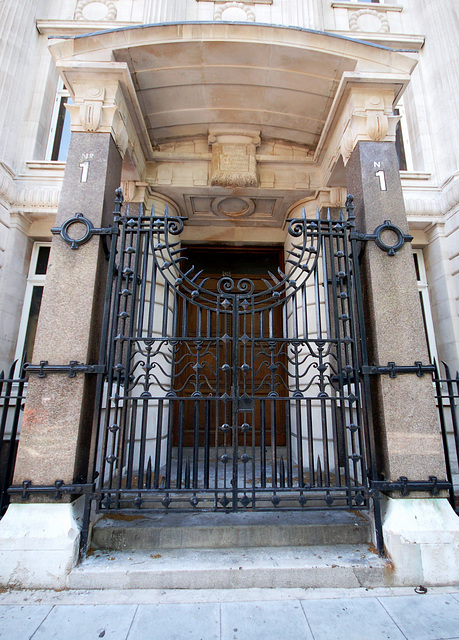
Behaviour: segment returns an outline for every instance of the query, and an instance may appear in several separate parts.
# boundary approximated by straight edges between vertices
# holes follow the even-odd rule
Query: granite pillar
[[[445,468],[431,375],[417,377],[414,373],[391,378],[387,375],[373,376],[373,416],[376,440],[378,470],[387,480],[394,481],[404,475],[410,480],[428,480],[429,476],[437,476],[439,480],[445,480]],[[428,355],[411,248],[408,242],[392,257],[370,240],[366,245],[362,268],[363,289],[370,364],[385,365],[390,362],[400,365],[412,365],[418,361],[428,365]],[[370,234],[387,219],[405,233],[409,233],[405,211],[395,146],[392,142],[370,142],[360,141],[356,146],[347,164],[348,191],[355,197],[356,229]],[[392,232],[385,232],[382,239],[387,244],[395,244]]]
[[[15,486],[29,479],[34,484],[47,485],[61,479],[66,483],[86,480],[93,417],[95,382],[94,376],[79,373],[72,379],[65,374],[49,374],[43,379],[31,373],[22,425],[14,481]],[[86,364],[97,363],[98,356],[107,262],[102,247],[103,238],[96,236],[75,251],[58,236],[54,235],[33,356],[29,359],[35,364],[45,359],[50,364],[63,365],[75,361]],[[77,213],[81,213],[91,221],[95,228],[111,226],[115,189],[120,185],[121,157],[110,133],[73,132],[71,141],[56,223],[57,228]],[[85,228],[81,225],[74,225],[69,230],[76,237],[83,235]]]

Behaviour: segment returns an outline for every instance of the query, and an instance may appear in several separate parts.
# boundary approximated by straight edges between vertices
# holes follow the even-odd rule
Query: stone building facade
[[[70,362],[97,363],[104,332],[103,300],[107,269],[103,237],[90,230],[110,228],[116,187],[122,186],[125,207],[185,218],[180,242],[196,252],[246,252],[247,273],[255,273],[261,250],[277,251],[283,266],[296,247],[287,229],[289,219],[337,218],[349,192],[354,195],[356,230],[370,236],[387,220],[393,227],[381,231],[388,246],[403,238],[394,256],[367,239],[362,265],[364,309],[372,364],[414,365],[440,359],[459,370],[459,138],[457,41],[459,15],[455,0],[338,1],[324,0],[246,0],[238,3],[209,0],[1,0],[0,5],[0,64],[2,71],[0,110],[0,360],[5,368],[28,349],[28,362],[67,366]],[[98,446],[92,419],[99,401],[90,375],[30,375],[14,483],[45,487],[60,479],[67,485],[87,484],[91,457]],[[445,479],[444,461],[430,376],[400,375],[371,382],[377,472],[384,481]],[[4,584],[61,587],[74,563],[80,532],[76,502],[56,502],[44,493],[35,501],[14,501],[0,524],[0,570]],[[432,498],[422,494],[403,499],[394,491],[383,509],[382,526],[385,547],[395,566],[393,585],[418,581],[450,583],[459,575],[459,526],[445,497]],[[74,251],[58,232],[79,213],[84,217],[89,240]],[[79,243],[82,222],[71,231]]]

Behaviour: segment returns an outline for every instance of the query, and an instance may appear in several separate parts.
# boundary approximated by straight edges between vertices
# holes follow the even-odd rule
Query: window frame
[[[53,153],[58,133],[59,117],[62,101],[66,98],[66,102],[71,99],[69,91],[65,88],[62,80],[59,80],[58,86],[56,92],[51,120],[51,126],[49,132],[45,158],[49,161],[65,162],[66,158],[63,160],[56,159],[52,160]],[[58,154],[59,156],[60,147],[66,118],[64,115],[64,122],[62,123],[62,127],[58,149]]]
[[[406,164],[406,169],[405,171],[409,172],[413,170],[413,164],[410,140],[407,124],[406,114],[404,105],[403,100],[400,100],[394,109],[394,114],[400,116],[400,120],[399,121],[400,125],[401,139],[403,146]]]
[[[35,274],[39,253],[41,247],[51,247],[51,241],[36,241],[33,246],[30,261],[26,287],[24,296],[24,300],[19,325],[15,355],[15,360],[21,362],[24,355],[25,341],[29,320],[33,293],[34,287],[41,286],[45,286],[47,274]],[[32,354],[30,352],[27,356],[28,361],[31,361]]]
[[[435,338],[435,331],[431,308],[430,298],[428,290],[427,274],[425,264],[422,248],[413,249],[413,257],[415,261],[415,266],[417,263],[416,277],[419,295],[422,302],[423,317],[425,333],[431,360],[434,362],[439,363],[437,348]]]

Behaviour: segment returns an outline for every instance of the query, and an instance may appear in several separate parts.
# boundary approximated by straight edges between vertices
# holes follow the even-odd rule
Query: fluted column
[[[406,10],[417,25],[418,32],[426,34],[426,42],[422,52],[422,62],[420,66],[427,105],[429,125],[431,132],[433,146],[436,151],[435,160],[440,183],[447,179],[459,167],[459,136],[457,132],[457,123],[459,119],[459,102],[457,98],[457,89],[459,85],[459,67],[457,63],[457,41],[459,29],[459,11],[457,0],[411,0]],[[449,122],[453,128],[444,125]],[[437,117],[440,110],[442,117]]]
[[[0,129],[2,133],[0,140],[0,159],[14,169],[17,162],[19,149],[18,140],[21,136],[21,129],[24,125],[28,104],[23,97],[28,94],[24,89],[25,85],[32,80],[35,56],[35,44],[37,40],[37,33],[35,23],[41,3],[28,0],[4,0],[0,4],[0,67],[2,71],[0,81]]]

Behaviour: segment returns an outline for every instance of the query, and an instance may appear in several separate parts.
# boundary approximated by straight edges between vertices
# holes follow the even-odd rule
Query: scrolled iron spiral
[[[305,220],[298,219],[294,219],[289,222],[288,232],[291,236],[295,237],[299,237],[305,233],[306,229],[306,224]]]
[[[244,279],[239,280],[237,284],[237,287],[240,292],[244,294],[249,294],[253,293],[254,289],[254,285],[253,281],[247,278],[242,278]]]
[[[218,292],[222,294],[231,292],[234,288],[234,280],[227,276],[226,277],[222,277],[218,282],[217,284],[217,288]]]
[[[235,283],[233,279],[229,276],[225,276],[218,281],[217,286],[218,292],[222,294],[227,293],[235,292]],[[246,295],[250,295],[254,290],[254,285],[253,281],[247,278],[243,278],[237,282],[236,287],[239,293]]]
[[[180,235],[183,230],[183,222],[180,218],[174,217],[168,217],[167,220],[167,228],[168,232],[172,235]]]

